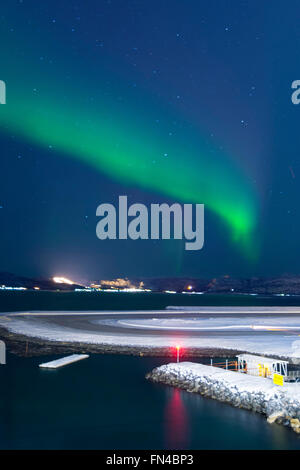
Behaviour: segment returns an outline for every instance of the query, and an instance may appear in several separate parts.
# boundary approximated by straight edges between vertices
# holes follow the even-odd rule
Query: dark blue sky
[[[292,0],[287,5],[280,1],[143,1],[124,0],[112,1],[55,1],[6,0],[1,3],[1,78],[7,85],[7,105],[0,105],[1,145],[0,202],[0,270],[27,275],[51,276],[57,274],[77,279],[99,279],[124,276],[215,276],[227,274],[238,276],[300,274],[298,241],[300,232],[299,209],[300,106],[291,103],[291,82],[300,78],[300,3]],[[191,180],[192,201],[205,203],[205,246],[200,252],[186,252],[182,241],[101,241],[96,238],[96,207],[102,202],[116,202],[118,195],[127,194],[131,203],[187,202],[185,186]],[[221,212],[222,198],[240,204],[249,223],[249,245],[246,250]],[[152,166],[148,179],[134,170],[129,175],[125,167],[135,161],[148,162],[150,157]],[[134,151],[112,156],[111,147],[115,141]],[[93,148],[93,134],[100,118],[105,130]],[[99,164],[92,159],[94,147],[103,153]],[[170,179],[164,183],[162,166],[170,168]],[[76,128],[81,136],[82,147],[78,153],[76,147]],[[119,158],[125,170],[112,167]],[[180,176],[177,171],[184,163],[186,168]],[[47,122],[46,130],[42,127],[43,119]]]

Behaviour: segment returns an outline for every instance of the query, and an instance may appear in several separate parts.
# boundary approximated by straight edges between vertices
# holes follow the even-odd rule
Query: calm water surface
[[[0,449],[300,449],[300,437],[288,429],[277,425],[269,425],[261,415],[244,410],[237,409],[225,404],[167,386],[146,381],[145,374],[153,368],[171,359],[105,355],[93,355],[88,359],[61,369],[49,371],[39,369],[38,364],[60,357],[56,355],[37,358],[19,358],[8,354],[7,366],[0,366]],[[183,295],[141,294],[40,293],[30,292],[20,293],[0,292],[0,311],[29,310],[71,310],[163,308],[168,305],[299,305],[299,297],[276,297]]]
[[[39,358],[19,358],[9,355],[7,365],[0,368],[0,448],[5,449],[300,449],[300,438],[289,430],[277,425],[269,425],[263,417],[257,414],[235,408],[200,396],[159,384],[154,384],[145,380],[145,374],[154,367],[165,362],[164,358],[145,358],[110,355],[93,355],[88,359],[58,370],[47,371],[38,368],[38,364],[58,357],[54,356]]]

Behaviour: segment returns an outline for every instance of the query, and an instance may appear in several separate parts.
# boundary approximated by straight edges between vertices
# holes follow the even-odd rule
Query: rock
[[[284,417],[285,415],[284,411],[279,411],[281,412],[276,412],[271,414],[271,415],[268,416],[267,421],[267,422],[271,424],[275,422],[279,419]]]
[[[290,425],[293,429],[294,430],[295,430],[299,428],[300,428],[300,422],[299,420],[294,418],[295,419],[290,419]],[[300,430],[299,431],[300,433]]]

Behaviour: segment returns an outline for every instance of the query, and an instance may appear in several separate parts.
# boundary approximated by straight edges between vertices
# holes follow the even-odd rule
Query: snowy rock
[[[173,385],[183,389],[225,402],[237,407],[246,409],[261,413],[266,416],[269,423],[276,423],[291,427],[295,432],[300,434],[300,384],[296,383],[285,383],[283,387],[275,386],[271,379],[249,375],[196,363],[186,362],[172,363],[154,369],[151,373],[147,374],[146,378],[156,382],[160,382]]]

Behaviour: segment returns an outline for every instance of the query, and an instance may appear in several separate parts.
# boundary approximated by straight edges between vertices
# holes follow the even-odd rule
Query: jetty
[[[261,413],[266,417],[269,423],[275,422],[292,428],[295,432],[300,434],[300,383],[284,383],[284,386],[278,386],[269,378],[247,374],[212,366],[189,362],[180,362],[178,363],[170,363],[156,368],[146,375],[146,378],[154,382],[159,382],[173,386],[230,404],[237,407]]]
[[[90,356],[87,354],[74,354],[58,359],[45,363],[40,364],[39,366],[40,368],[55,369],[77,362],[84,359],[88,358]]]

